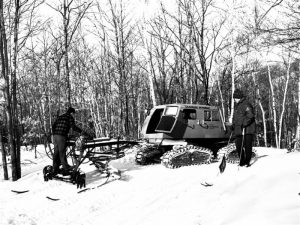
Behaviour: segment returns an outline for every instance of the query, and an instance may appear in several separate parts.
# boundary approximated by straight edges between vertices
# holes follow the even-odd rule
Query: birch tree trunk
[[[256,89],[257,98],[258,104],[262,114],[263,131],[263,134],[264,146],[267,147],[267,131],[266,122],[266,118],[265,114],[266,114],[261,101],[260,91],[257,84],[255,76],[255,73],[253,76],[254,83],[257,88]]]
[[[147,68],[148,72],[149,85],[150,89],[150,94],[152,101],[153,106],[156,106],[157,104],[155,94],[153,82],[152,76],[152,72],[151,72],[152,70],[150,65],[151,61],[149,60],[148,60],[147,64],[148,70]]]
[[[235,76],[235,67],[234,58],[232,58],[233,62],[232,72],[231,75],[232,73],[231,87],[232,91],[231,96],[231,109],[230,113],[229,122],[232,123],[234,111],[234,101],[233,96],[235,89],[235,80],[234,82]]]
[[[278,148],[280,148],[281,142],[282,125],[284,113],[285,113],[285,107],[287,91],[290,75],[290,65],[291,63],[289,58],[287,72],[286,76],[286,80],[283,99],[282,106],[282,111],[280,116],[279,125],[278,142]]]
[[[295,138],[299,140],[300,138],[300,68],[299,66],[298,83],[298,100],[297,115],[297,123],[296,132],[296,136]],[[300,62],[299,65],[300,67]]]
[[[266,120],[265,111],[264,111],[261,101],[259,100],[258,104],[260,108],[262,115],[263,128],[263,132],[264,146],[267,147],[267,135]]]
[[[225,116],[225,111],[224,102],[223,95],[221,90],[220,83],[219,79],[218,78],[217,83],[220,95],[221,103],[221,109],[222,115],[224,119],[224,123],[226,121]]]
[[[277,127],[277,117],[275,101],[274,91],[272,81],[270,69],[270,67],[268,64],[268,77],[270,86],[271,94],[271,100],[273,115],[273,120],[274,132],[275,136],[276,148],[279,148],[278,138]]]

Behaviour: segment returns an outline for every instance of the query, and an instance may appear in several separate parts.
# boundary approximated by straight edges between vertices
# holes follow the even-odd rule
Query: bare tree
[[[300,40],[299,36],[300,26],[299,27],[300,18],[299,1],[289,0],[285,1],[281,0],[268,0],[267,3],[269,7],[265,12],[258,16],[257,25],[258,32],[262,33],[267,35],[263,42],[267,45],[277,45],[284,46],[288,51],[292,51],[298,54],[299,50],[299,46]],[[267,19],[268,15],[273,10],[277,9],[280,5],[283,10],[278,9],[277,12],[283,19],[279,21],[277,20],[274,22]],[[297,115],[296,138],[300,140],[300,105],[298,103],[297,111]],[[300,90],[300,77],[298,74],[298,90]],[[300,95],[300,91],[298,91],[297,98],[299,103]]]
[[[1,79],[0,82],[0,119],[0,145],[2,157],[2,163],[4,175],[4,180],[8,180],[9,179],[7,165],[7,158],[6,160],[7,152],[6,154],[5,144],[3,139],[4,135],[4,125],[6,121],[5,122],[4,107],[6,105],[2,105],[5,103],[4,100],[4,91],[6,83],[4,79]]]
[[[69,54],[69,48],[72,42],[74,35],[81,23],[81,22],[90,6],[91,6],[92,2],[84,2],[82,4],[80,0],[63,0],[63,2],[60,1],[57,7],[50,5],[49,6],[55,10],[61,15],[63,24],[62,28],[63,32],[62,37],[63,35],[63,51],[65,71],[66,75],[67,87],[67,93],[68,104],[71,105],[71,81],[70,77]],[[57,63],[61,62],[58,58]]]
[[[281,146],[282,131],[283,125],[283,121],[284,115],[286,111],[286,104],[287,92],[290,79],[290,73],[291,61],[291,57],[289,56],[287,64],[286,74],[286,78],[284,91],[283,95],[282,108],[279,120],[279,126],[278,139],[279,149]]]
[[[278,135],[277,128],[278,130],[277,119],[277,113],[275,100],[275,96],[273,84],[272,80],[271,75],[270,65],[268,63],[268,77],[270,86],[271,96],[271,102],[272,106],[271,107],[273,114],[273,124],[275,137],[276,147],[279,148]]]
[[[263,133],[264,146],[267,147],[267,135],[266,118],[266,113],[263,106],[262,102],[261,98],[262,99],[260,92],[259,86],[256,78],[256,73],[252,73],[254,74],[252,75],[256,89],[257,103],[259,107],[259,108],[261,111],[262,117]]]
[[[153,81],[155,88],[154,88],[157,95],[158,100],[158,104],[164,104],[172,102],[172,91],[171,87],[174,77],[172,73],[172,68],[175,64],[171,61],[173,57],[173,46],[167,40],[170,33],[167,29],[162,22],[164,17],[159,16],[152,20],[150,24],[151,30],[150,35],[151,33],[150,42],[147,49],[148,55],[150,63],[150,67],[149,69],[153,75]]]
[[[12,178],[14,181],[21,177],[20,152],[19,118],[18,117],[17,80],[18,57],[20,50],[25,44],[29,36],[33,35],[35,30],[37,29],[38,23],[33,22],[34,14],[35,9],[43,2],[40,0],[31,1],[25,0],[17,0],[13,2],[9,1],[4,5],[2,0],[0,3],[0,23],[1,37],[0,44],[2,71],[2,76],[6,82],[5,88],[6,112],[8,132],[8,141],[11,153],[12,169]],[[21,30],[20,28],[23,24],[22,31],[23,36],[20,37]],[[23,20],[20,20],[22,16]]]
[[[174,61],[176,62],[177,67],[172,69],[178,73],[186,74],[186,78],[188,83],[192,82],[192,88],[194,95],[192,102],[201,102],[209,105],[209,93],[214,62],[217,54],[224,47],[225,39],[221,37],[221,30],[223,29],[226,18],[222,16],[221,11],[217,11],[212,0],[193,1],[177,0],[178,8],[177,16],[170,12],[162,5],[163,18],[160,21],[160,31],[164,30],[163,35],[156,33],[155,35],[161,38],[164,43],[173,46],[175,57]],[[215,18],[212,23],[211,17],[218,14],[218,18]],[[182,81],[179,75],[179,83]],[[176,27],[172,24],[177,24],[177,27]]]
[[[4,101],[5,99],[4,105],[6,109],[5,112],[7,121],[8,133],[8,143],[12,153],[13,153],[12,158],[13,156],[14,162],[16,165],[16,152],[14,148],[12,135],[13,133],[12,115],[11,108],[10,85],[9,76],[9,69],[8,65],[9,65],[8,59],[7,38],[6,33],[7,33],[5,25],[4,8],[3,1],[0,1],[0,33],[1,31],[0,39],[0,43],[1,65],[2,69],[1,72],[1,76],[4,82],[3,81],[1,86],[1,90],[3,93]],[[16,168],[14,165],[13,170],[13,177],[15,177],[15,181],[17,178],[17,173]],[[3,161],[3,165],[6,165],[6,158],[4,159],[3,157],[4,163]],[[7,171],[7,167],[3,169]],[[4,150],[2,147],[2,151]]]
[[[110,66],[108,72],[114,82],[113,86],[110,88],[116,88],[117,96],[112,98],[115,104],[114,111],[117,111],[118,116],[113,118],[118,118],[114,121],[117,125],[118,135],[122,136],[130,134],[130,120],[132,108],[136,108],[136,104],[130,107],[131,97],[131,91],[133,87],[131,83],[132,79],[136,79],[134,74],[135,60],[134,54],[136,47],[139,43],[138,39],[135,35],[135,24],[128,14],[128,10],[125,1],[120,1],[108,0],[108,8],[106,11],[104,7],[98,7],[100,14],[104,19],[101,22],[101,28],[106,27],[103,30],[102,38],[105,38],[105,50],[109,60],[111,60]]]

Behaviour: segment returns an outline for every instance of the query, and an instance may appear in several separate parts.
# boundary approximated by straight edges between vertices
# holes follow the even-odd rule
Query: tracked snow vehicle
[[[136,162],[143,165],[151,163],[154,161],[159,161],[168,168],[174,168],[184,166],[201,164],[206,163],[210,163],[214,157],[217,157],[217,150],[228,144],[230,137],[230,133],[228,125],[226,124],[218,107],[205,105],[181,104],[169,104],[165,105],[155,106],[145,120],[143,127],[141,132],[145,141],[139,148],[136,155]]]

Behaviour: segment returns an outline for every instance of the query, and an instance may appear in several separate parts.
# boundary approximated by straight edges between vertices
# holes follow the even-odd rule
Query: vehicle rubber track
[[[160,158],[162,154],[162,151],[158,149],[158,146],[156,145],[147,144],[143,144],[138,147],[139,149],[136,154],[136,161],[138,164],[145,165],[153,163],[158,161]]]
[[[212,158],[213,154],[211,150],[203,147],[191,145],[184,146],[180,145],[175,145],[172,150],[165,153],[162,157],[162,159],[161,163],[168,168],[178,168],[184,166],[198,165],[203,164],[207,164],[211,163]]]
[[[224,154],[228,162],[234,164],[239,164],[240,162],[240,157],[236,149],[235,143],[231,143],[226,146],[222,148],[218,151],[218,158],[221,160]],[[252,161],[256,159],[256,152],[254,148],[252,153],[251,160]]]
[[[296,140],[295,141],[293,145],[293,148],[291,145],[288,149],[288,152],[292,152],[299,151],[300,153],[300,140],[298,139]]]

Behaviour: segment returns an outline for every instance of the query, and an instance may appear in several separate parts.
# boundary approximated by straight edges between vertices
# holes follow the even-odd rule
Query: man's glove
[[[80,173],[77,179],[77,188],[78,188],[82,189],[80,188],[85,188],[86,186],[86,174],[84,173]]]
[[[74,171],[71,176],[72,182],[72,183],[77,185],[77,188],[81,188],[80,189],[84,187],[85,189],[86,185],[86,174],[82,172],[78,171]]]
[[[86,131],[82,131],[81,135],[85,136],[86,138],[90,140],[93,139],[93,136],[87,132]]]

